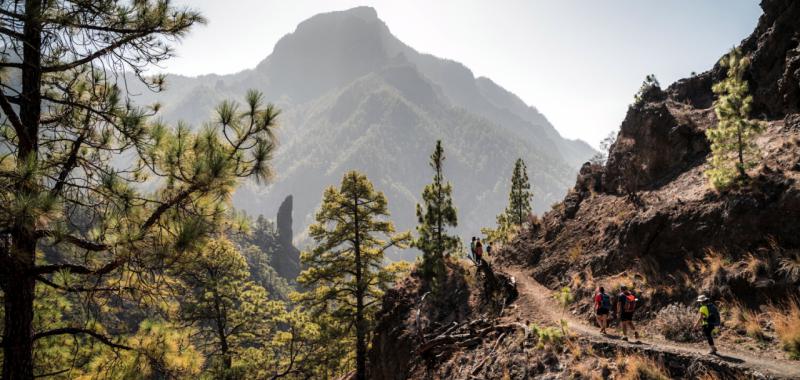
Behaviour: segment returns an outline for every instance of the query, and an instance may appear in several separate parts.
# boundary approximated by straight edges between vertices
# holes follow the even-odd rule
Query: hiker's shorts
[[[596,314],[599,316],[607,315],[609,314],[609,310],[606,308],[601,307],[597,309]]]
[[[621,314],[621,316],[620,320],[624,322],[627,321],[632,321],[633,317],[633,312],[624,312],[624,310]]]

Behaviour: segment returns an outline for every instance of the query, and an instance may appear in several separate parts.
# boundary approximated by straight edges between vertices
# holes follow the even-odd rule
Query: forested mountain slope
[[[336,182],[346,169],[357,169],[365,172],[390,199],[390,206],[400,229],[411,229],[415,222],[414,207],[426,179],[426,159],[436,139],[442,139],[447,153],[446,174],[454,183],[456,203],[460,205],[460,233],[473,233],[502,210],[507,194],[507,184],[514,160],[521,156],[528,164],[536,194],[533,206],[540,211],[562,196],[573,180],[578,167],[595,153],[586,143],[563,139],[542,114],[487,78],[475,78],[471,71],[459,63],[419,53],[394,37],[372,8],[362,7],[344,11],[317,15],[301,23],[294,32],[283,37],[276,45],[272,54],[253,69],[230,75],[207,75],[194,78],[171,75],[167,77],[167,91],[156,95],[142,88],[134,89],[138,103],[162,102],[163,116],[168,121],[184,120],[196,126],[206,121],[213,106],[223,99],[236,99],[249,88],[257,88],[281,108],[281,145],[275,156],[276,179],[267,187],[252,185],[238,189],[235,204],[251,213],[274,214],[283,197],[293,193],[297,230],[300,234],[311,221],[324,187]]]

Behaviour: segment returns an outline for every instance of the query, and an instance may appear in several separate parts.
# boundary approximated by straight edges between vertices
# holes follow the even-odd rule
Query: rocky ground
[[[723,347],[719,356],[709,356],[704,344],[679,344],[645,333],[639,343],[624,342],[612,327],[610,335],[601,335],[597,329],[559,304],[559,291],[553,291],[535,281],[524,267],[512,266],[505,267],[508,278],[516,285],[513,293],[499,292],[500,297],[489,297],[483,285],[483,272],[465,260],[449,262],[451,281],[446,293],[432,295],[424,283],[415,274],[388,294],[370,357],[371,377],[379,379],[525,379],[529,378],[576,379],[611,378],[615,379],[720,378],[763,379],[800,377],[800,367],[796,362],[757,355],[742,349]],[[465,302],[450,315],[433,306],[438,302],[451,302],[455,299]]]

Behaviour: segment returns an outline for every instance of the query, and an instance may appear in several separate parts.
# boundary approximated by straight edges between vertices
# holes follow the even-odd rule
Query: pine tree
[[[411,236],[407,233],[395,234],[393,224],[385,218],[389,215],[385,195],[376,191],[366,176],[355,171],[344,174],[340,188],[331,187],[325,190],[321,206],[316,215],[316,223],[309,226],[309,232],[316,244],[313,250],[302,253],[301,259],[307,268],[299,275],[298,282],[310,290],[298,296],[298,300],[308,306],[313,313],[331,319],[340,326],[355,326],[356,378],[362,380],[366,378],[366,355],[371,323],[385,288],[394,281],[395,273],[384,266],[384,253],[391,247],[405,247]]]
[[[533,196],[530,185],[526,166],[523,160],[520,158],[516,161],[511,180],[511,189],[509,195],[509,204],[505,212],[505,216],[508,223],[518,226],[522,226],[527,220],[528,216],[532,211],[530,201]]]
[[[658,80],[654,74],[648,74],[634,97],[633,107],[639,107],[644,104],[645,99],[645,95],[649,92],[654,89],[660,89],[660,84]]]
[[[719,121],[716,127],[707,129],[706,135],[711,144],[712,158],[706,174],[715,188],[724,189],[736,182],[747,178],[746,170],[754,166],[758,158],[758,149],[755,143],[755,138],[763,131],[763,124],[749,119],[752,103],[752,96],[748,95],[748,84],[743,78],[749,64],[749,58],[743,57],[739,48],[735,48],[721,60],[721,65],[728,69],[727,77],[713,86],[713,90],[719,97],[714,104],[715,112]]]
[[[443,163],[445,159],[441,141],[437,141],[435,149],[431,157],[430,165],[434,172],[433,182],[425,187],[422,194],[423,204],[417,204],[416,211],[419,224],[417,227],[418,237],[412,244],[423,252],[423,273],[429,278],[442,275],[444,271],[444,263],[443,259],[445,254],[452,252],[458,248],[458,238],[447,234],[447,228],[457,226],[457,215],[456,210],[452,203],[452,187],[450,183],[445,181],[443,174]]]
[[[269,162],[274,146],[274,123],[278,113],[255,92],[248,94],[245,110],[231,101],[220,105],[216,121],[196,132],[183,124],[175,129],[149,119],[159,107],[134,107],[124,90],[124,82],[137,78],[156,90],[161,88],[163,77],[145,79],[144,69],[172,57],[170,42],[185,35],[193,24],[204,21],[200,14],[171,6],[169,1],[103,1],[31,0],[2,2],[0,16],[3,36],[0,83],[0,107],[4,117],[0,126],[0,285],[4,293],[3,380],[33,380],[35,340],[81,337],[124,351],[101,327],[94,328],[96,316],[76,312],[64,324],[73,327],[34,332],[36,283],[71,295],[92,310],[100,310],[98,298],[113,295],[123,302],[141,303],[145,293],[141,288],[155,286],[164,267],[176,261],[175,256],[192,248],[224,218],[226,205],[239,178],[253,177],[259,180],[269,178]],[[37,246],[52,245],[62,254],[47,264],[37,256]],[[132,274],[151,277],[148,284],[131,280]],[[124,152],[129,159],[112,161]]]
[[[226,379],[234,379],[234,364],[247,348],[257,345],[274,335],[277,323],[286,311],[283,302],[269,300],[268,294],[264,288],[249,280],[250,272],[246,260],[232,243],[224,239],[214,239],[201,248],[198,256],[192,259],[182,271],[180,277],[187,286],[180,299],[180,320],[198,329],[200,340],[208,350],[210,358],[209,367],[215,378]]]

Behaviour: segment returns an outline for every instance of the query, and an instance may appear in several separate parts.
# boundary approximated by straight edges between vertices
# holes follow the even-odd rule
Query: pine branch
[[[18,136],[21,135],[24,130],[24,127],[18,115],[14,110],[8,99],[3,91],[0,91],[0,107],[6,115],[8,120],[10,121],[16,132]]]
[[[46,337],[62,335],[88,335],[96,339],[107,346],[114,348],[126,350],[132,350],[133,348],[129,346],[113,342],[110,338],[98,332],[89,329],[69,327],[66,327],[37,333],[33,335],[33,341]]]
[[[59,232],[50,230],[40,230],[35,233],[38,238],[54,238],[58,240],[67,242],[80,248],[96,252],[105,251],[111,248],[109,245],[102,243],[95,242],[67,234],[63,234]]]
[[[84,57],[68,63],[59,65],[42,67],[42,72],[44,73],[61,72],[76,68],[109,54],[115,50],[151,33],[150,31],[146,31],[127,36],[118,40],[111,44]]]
[[[60,271],[67,271],[74,274],[89,275],[101,276],[109,273],[122,265],[125,261],[125,257],[120,257],[115,260],[110,262],[103,266],[95,269],[90,268],[86,266],[66,263],[67,264],[61,264],[43,265],[35,267],[33,271],[37,275],[54,273]]]

